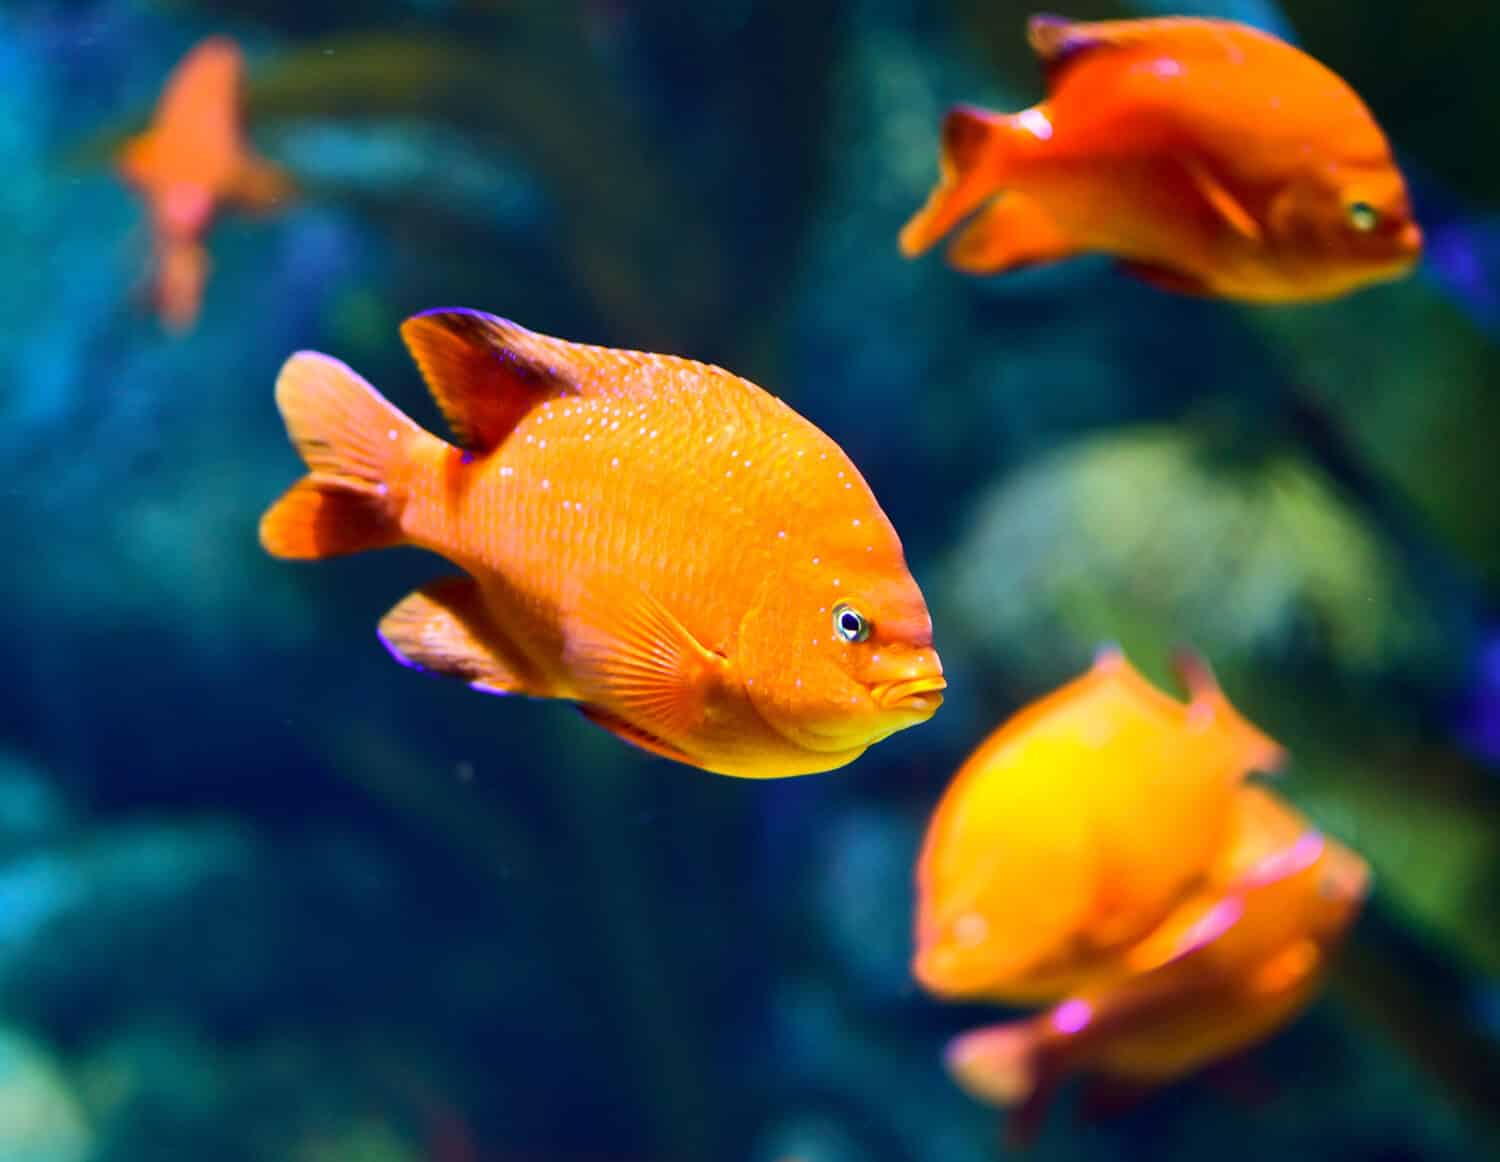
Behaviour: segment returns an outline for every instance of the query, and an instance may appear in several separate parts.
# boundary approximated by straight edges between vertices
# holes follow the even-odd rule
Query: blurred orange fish
[[[290,435],[311,470],[261,521],[261,543],[277,557],[317,558],[404,543],[443,554],[469,574],[428,585],[392,609],[379,632],[398,661],[461,678],[480,691],[574,700],[588,717],[640,748],[711,771],[746,777],[779,777],[834,769],[893,732],[923,722],[937,710],[945,684],[924,599],[906,566],[900,540],[858,471],[833,441],[775,397],[727,371],[681,358],[588,346],[543,336],[484,313],[446,308],[407,319],[401,333],[466,451],[423,431],[341,362],[310,351],[292,356],[280,374],[275,395]]]
[[[229,39],[214,37],[197,44],[182,60],[167,81],[149,129],[124,143],[117,162],[118,172],[147,202],[153,239],[155,277],[153,299],[164,322],[173,332],[186,330],[196,321],[209,265],[203,241],[219,208],[226,205],[251,212],[270,210],[291,195],[292,185],[282,170],[252,153],[242,137],[240,103],[242,64],[239,48]]]
[[[1358,912],[1368,888],[1369,870],[1357,854],[1311,828],[1307,821],[1262,787],[1243,787],[1237,794],[1235,833],[1202,889],[1187,900],[1160,929],[1129,953],[1133,975],[1087,988],[1038,1016],[968,1033],[954,1041],[946,1054],[951,1073],[972,1096],[1004,1106],[1019,1106],[1008,1129],[1012,1143],[1025,1143],[1038,1128],[1050,1095],[1067,1074],[1086,1072],[1142,1090],[1159,1086],[1267,1038],[1309,1003],[1326,976],[1334,950]]]
[[[1078,24],[1054,16],[1035,16],[1029,26],[1029,41],[1046,67],[1049,97],[1013,116],[962,106],[949,111],[942,129],[941,178],[924,208],[900,232],[905,255],[922,254],[966,216],[985,207],[948,250],[952,265],[971,274],[992,273],[1096,251],[1115,255],[1133,273],[1156,285],[1179,292],[1261,302],[1325,299],[1408,272],[1420,254],[1423,239],[1386,139],[1365,105],[1343,80],[1306,54],[1267,33],[1226,21],[1181,17]]]
[[[1120,955],[1158,926],[1215,859],[1229,836],[1236,788],[1249,772],[1277,767],[1282,749],[1234,711],[1204,664],[1183,654],[1177,664],[1192,697],[1186,705],[1157,690],[1116,651],[1105,651],[1087,673],[1019,712],[980,745],[959,770],[929,824],[917,867],[916,977],[928,990],[947,997],[983,998],[1012,1003],[1048,1002],[1120,968]]]

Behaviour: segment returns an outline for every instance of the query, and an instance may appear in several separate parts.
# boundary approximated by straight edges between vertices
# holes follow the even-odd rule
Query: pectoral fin
[[[617,716],[593,706],[583,704],[578,707],[583,716],[633,746],[673,761],[691,765],[697,765],[691,757],[684,752],[637,728]]]
[[[377,633],[395,659],[410,667],[458,678],[476,690],[487,693],[545,696],[549,693],[520,671],[520,666],[507,658],[501,635],[491,623],[476,582],[470,577],[453,577],[434,582],[408,595],[382,619]]]
[[[1241,919],[1244,908],[1243,899],[1236,894],[1216,900],[1206,898],[1185,904],[1156,930],[1132,949],[1126,959],[1127,966],[1132,973],[1148,973],[1192,954],[1219,939]]]
[[[594,712],[620,718],[657,744],[646,749],[672,747],[696,730],[704,720],[709,694],[724,669],[725,659],[705,648],[664,605],[643,592],[624,602],[582,601],[566,652],[586,703]]]
[[[1172,268],[1153,263],[1133,260],[1122,260],[1119,265],[1127,273],[1159,289],[1174,293],[1199,297],[1209,297],[1215,293],[1207,284],[1197,277]]]
[[[1260,967],[1251,978],[1250,985],[1252,992],[1262,996],[1285,996],[1304,986],[1323,967],[1323,953],[1312,939],[1302,939],[1283,949]]]
[[[1189,159],[1184,164],[1191,181],[1211,207],[1228,226],[1248,241],[1258,244],[1264,240],[1264,233],[1259,223],[1226,185],[1201,162]]]

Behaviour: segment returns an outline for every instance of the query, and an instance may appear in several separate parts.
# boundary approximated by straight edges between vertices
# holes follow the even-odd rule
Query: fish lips
[[[931,716],[943,703],[942,691],[946,689],[946,679],[939,674],[883,683],[871,688],[871,696],[882,709]]]

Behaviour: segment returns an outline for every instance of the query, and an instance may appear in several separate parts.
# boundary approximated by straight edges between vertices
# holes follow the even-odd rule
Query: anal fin
[[[1063,260],[1078,253],[1078,248],[1071,237],[1053,220],[1036,200],[1021,194],[1005,193],[987,206],[962,232],[949,247],[948,260],[954,268],[972,274],[987,274]]]
[[[535,680],[522,673],[519,665],[506,656],[503,640],[486,611],[477,582],[469,577],[453,577],[433,582],[408,595],[381,619],[377,634],[395,659],[407,666],[460,679],[474,689],[485,693],[548,696]]]
[[[1195,276],[1173,268],[1151,262],[1131,260],[1122,260],[1120,266],[1127,273],[1159,289],[1179,294],[1198,297],[1210,297],[1215,293],[1208,284]]]

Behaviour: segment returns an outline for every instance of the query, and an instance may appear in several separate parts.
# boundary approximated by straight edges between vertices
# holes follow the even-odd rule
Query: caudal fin
[[[311,471],[267,511],[260,522],[260,544],[274,556],[296,559],[317,559],[400,544],[405,539],[399,524],[402,498],[392,483],[393,471],[410,453],[412,444],[425,433],[344,363],[314,351],[294,354],[283,367],[276,384],[276,400],[292,441]]]
[[[1016,133],[1009,116],[963,105],[950,109],[942,124],[939,180],[921,210],[903,227],[899,239],[901,251],[910,258],[921,254],[1003,187],[1002,175],[1010,140]]]
[[[167,330],[174,334],[181,334],[191,329],[198,317],[211,262],[206,248],[197,240],[169,237],[158,243],[154,273],[153,296],[160,317]]]

